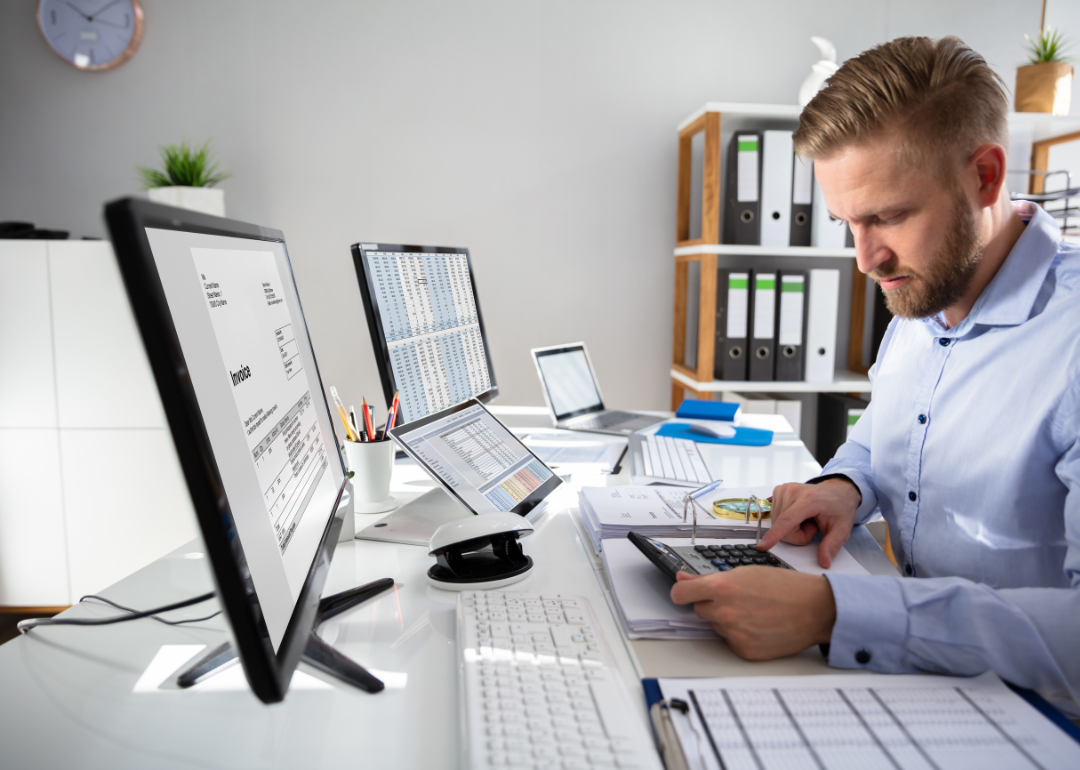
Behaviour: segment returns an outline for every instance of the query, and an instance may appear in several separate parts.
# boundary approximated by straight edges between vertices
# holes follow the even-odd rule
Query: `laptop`
[[[604,406],[597,381],[584,342],[535,349],[531,351],[548,405],[557,428],[620,435],[627,435],[665,420],[665,418],[638,412],[608,410]]]

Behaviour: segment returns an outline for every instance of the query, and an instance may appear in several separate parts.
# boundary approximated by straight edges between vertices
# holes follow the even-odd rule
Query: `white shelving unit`
[[[672,368],[670,373],[673,380],[681,383],[688,389],[698,393],[741,392],[798,393],[871,393],[871,386],[869,377],[845,370],[836,371],[833,382],[781,381],[732,381],[714,380],[710,382],[699,382]]]

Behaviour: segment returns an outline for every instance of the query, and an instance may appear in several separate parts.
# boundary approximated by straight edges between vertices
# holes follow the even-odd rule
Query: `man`
[[[681,580],[671,589],[674,602],[693,605],[739,655],[752,659],[774,658],[825,643],[830,666],[896,673],[927,671],[973,676],[990,668],[1007,681],[1036,690],[1074,714],[1080,712],[1080,454],[1080,249],[1062,242],[1059,228],[1047,213],[1031,204],[1012,205],[1006,189],[1007,93],[983,59],[956,39],[902,38],[877,47],[845,63],[803,112],[794,140],[801,156],[814,158],[816,175],[832,214],[852,226],[858,268],[878,282],[894,315],[872,371],[873,401],[821,477],[804,484],[783,484],[774,490],[772,528],[759,546],[766,550],[780,540],[804,545],[820,534],[819,562],[827,568],[853,529],[879,510],[887,522],[902,577],[830,575],[822,578],[759,566]]]

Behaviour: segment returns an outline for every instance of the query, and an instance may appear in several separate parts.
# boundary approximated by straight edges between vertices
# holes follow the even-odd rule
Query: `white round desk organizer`
[[[506,512],[494,512],[449,522],[439,527],[430,540],[429,555],[436,557],[437,562],[427,573],[429,583],[436,588],[452,591],[492,589],[512,584],[524,579],[533,565],[532,559],[524,555],[518,540],[533,533],[533,526],[520,515]]]
[[[352,479],[353,497],[353,508],[356,514],[368,514],[379,513],[391,510],[398,506],[397,500],[389,495],[390,480],[395,458],[394,442],[389,440],[371,442],[361,442],[345,441],[346,464],[354,474]]]

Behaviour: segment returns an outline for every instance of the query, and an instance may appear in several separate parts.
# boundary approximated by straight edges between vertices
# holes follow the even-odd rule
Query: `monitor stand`
[[[436,487],[400,507],[392,514],[358,532],[355,538],[360,539],[418,545],[427,547],[434,532],[445,523],[471,517],[472,513],[440,487]]]
[[[356,662],[338,652],[318,636],[313,629],[300,660],[327,674],[369,693],[375,693],[384,689],[384,684]],[[394,585],[393,579],[385,578],[320,599],[315,628],[324,621],[378,594]],[[180,688],[189,688],[236,658],[236,653],[230,642],[225,642],[207,652],[180,673],[176,681]]]

